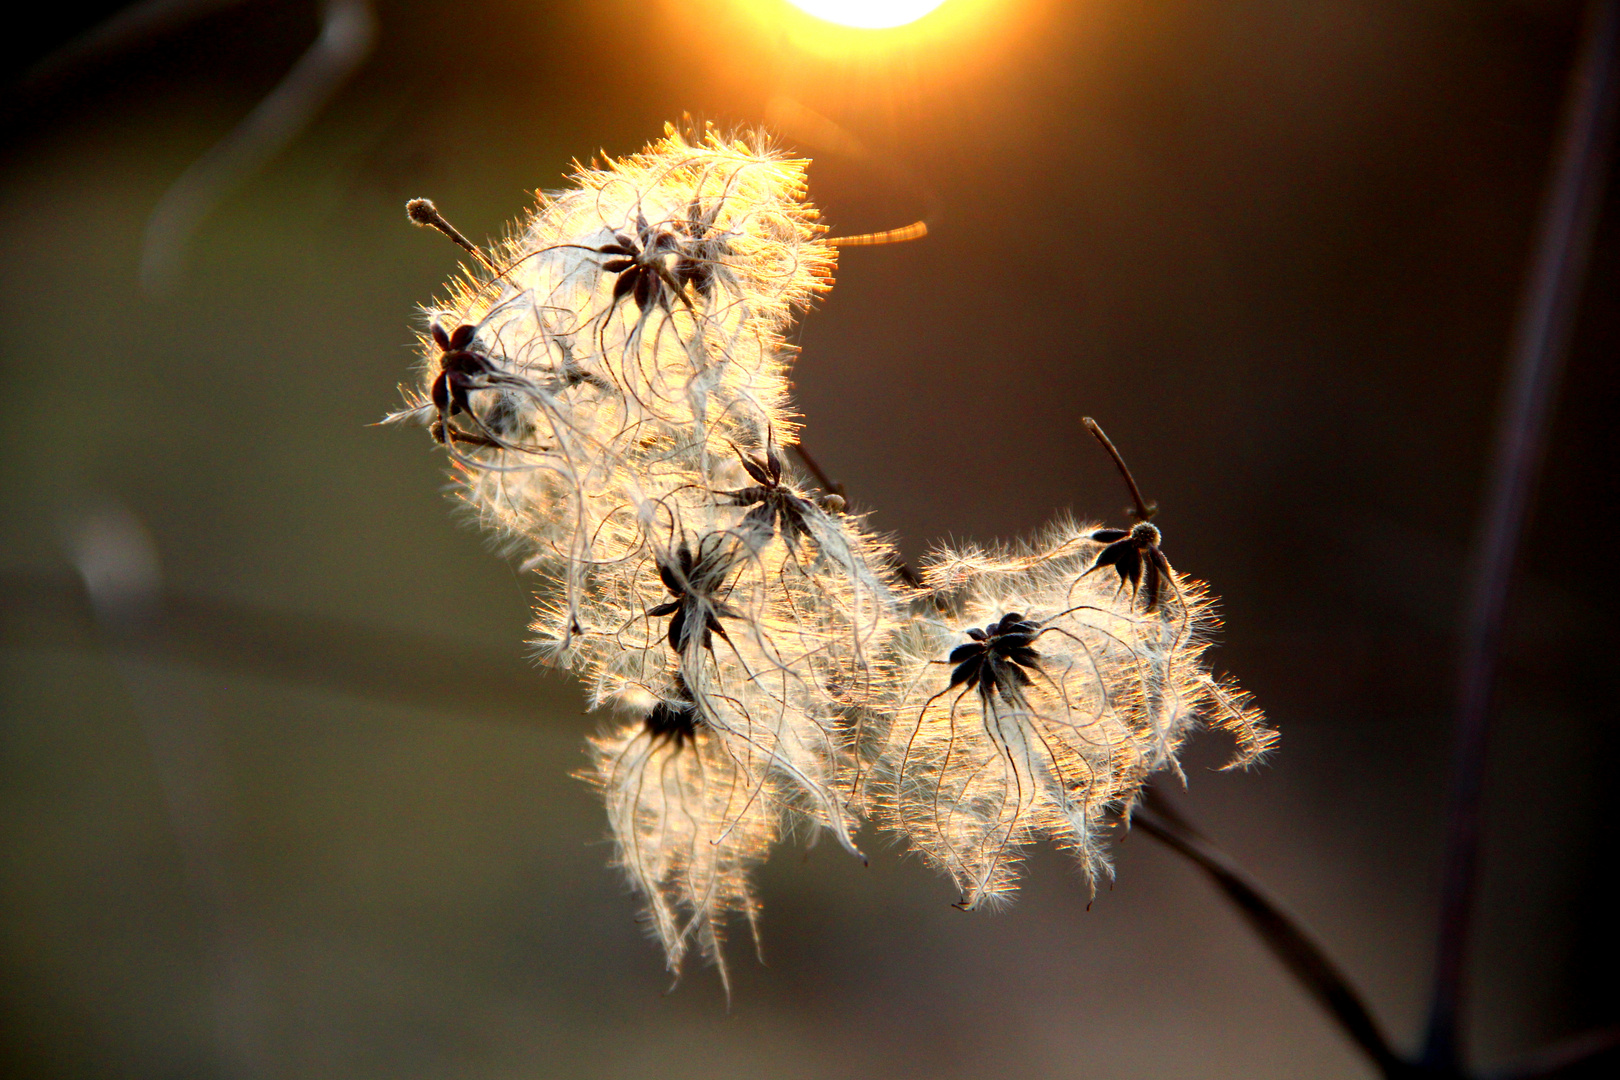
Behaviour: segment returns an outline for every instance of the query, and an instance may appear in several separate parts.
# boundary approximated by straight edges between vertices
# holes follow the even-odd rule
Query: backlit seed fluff
[[[1214,681],[1201,662],[1215,621],[1201,585],[1173,573],[1164,600],[1148,611],[1142,597],[1114,577],[1091,571],[1105,545],[1090,538],[1095,529],[1066,525],[1052,528],[1039,542],[1009,551],[940,551],[925,566],[924,582],[952,601],[949,615],[915,619],[897,639],[890,660],[889,734],[870,787],[873,813],[957,881],[968,910],[1004,898],[1014,886],[1022,847],[1041,837],[1075,850],[1089,879],[1110,871],[1097,831],[1107,812],[1128,810],[1149,774],[1175,765],[1175,751],[1199,721],[1230,731],[1239,741],[1234,765],[1252,763],[1270,747],[1272,735],[1241,693]]]
[[[758,932],[753,872],[783,834],[822,830],[854,856],[862,816],[895,833],[958,884],[961,907],[976,908],[1008,896],[1027,844],[1047,838],[1076,851],[1088,876],[1109,872],[1101,831],[1112,816],[1127,813],[1150,773],[1171,768],[1185,736],[1200,723],[1232,731],[1243,763],[1259,757],[1273,739],[1242,693],[1211,677],[1203,656],[1215,621],[1202,586],[1170,570],[1149,577],[1150,598],[1125,579],[1138,536],[1061,526],[1019,549],[939,552],[928,561],[920,590],[895,580],[896,555],[832,492],[815,493],[791,464],[798,426],[789,404],[790,322],[830,285],[835,254],[805,197],[805,161],[783,156],[760,134],[689,136],[672,129],[641,153],[576,169],[570,188],[541,195],[536,209],[490,252],[475,249],[422,199],[411,217],[458,239],[476,262],[442,302],[425,308],[420,376],[390,420],[421,423],[450,457],[455,494],[538,577],[533,637],[542,657],[585,681],[592,706],[614,717],[591,741],[582,775],[604,795],[615,855],[674,974],[691,952],[717,965],[729,987],[722,947],[728,922],[739,916]]]

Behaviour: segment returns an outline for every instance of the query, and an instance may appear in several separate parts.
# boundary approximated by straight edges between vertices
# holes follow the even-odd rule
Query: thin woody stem
[[[1111,458],[1125,481],[1135,505],[1137,520],[1145,522],[1150,520],[1156,512],[1157,508],[1146,501],[1142,495],[1132,475],[1120,453],[1097,422],[1090,417],[1083,417],[1082,420],[1087,429],[1098,441]]]
[[[406,208],[408,217],[414,224],[438,231],[471,255],[490,272],[499,276],[500,272],[480,248],[472,243],[443,216],[431,200],[424,198],[417,198],[407,201]]]
[[[1133,812],[1130,822],[1200,868],[1305,990],[1375,1064],[1385,1078],[1412,1076],[1412,1067],[1393,1050],[1355,988],[1309,932],[1233,860],[1194,829],[1169,803],[1153,789],[1147,788],[1144,805]]]
[[[832,480],[829,475],[807,449],[802,441],[793,443],[793,449],[802,462],[822,489],[829,494],[835,494],[841,497],[846,494],[844,486]]]
[[[801,440],[793,444],[794,451],[824,491],[844,498],[846,490],[843,484],[833,481],[815,458],[809,452]],[[922,588],[922,580],[914,568],[897,554],[892,557],[892,566],[896,574],[908,585],[914,588]]]

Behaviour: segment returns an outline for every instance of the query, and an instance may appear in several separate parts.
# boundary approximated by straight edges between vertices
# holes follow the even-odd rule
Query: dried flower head
[[[1089,879],[1111,872],[1097,833],[1107,811],[1127,811],[1150,773],[1175,766],[1174,753],[1199,719],[1237,734],[1241,748],[1234,764],[1252,763],[1269,747],[1271,735],[1241,695],[1214,682],[1201,661],[1215,621],[1201,586],[1166,569],[1167,596],[1146,611],[1134,594],[1091,572],[1104,548],[1094,528],[1056,525],[1039,542],[1011,550],[939,551],[924,568],[924,583],[953,599],[953,618],[914,619],[894,649],[890,734],[870,789],[873,813],[958,881],[967,910],[1004,899],[1015,885],[1021,848],[1043,837],[1075,850]]]
[[[428,309],[419,381],[390,420],[422,422],[451,460],[458,496],[540,576],[533,632],[543,657],[586,681],[592,706],[622,716],[592,740],[584,776],[604,793],[618,863],[641,899],[673,973],[693,949],[727,976],[721,947],[730,917],[757,923],[751,873],[785,832],[825,830],[857,857],[854,835],[863,809],[955,878],[970,909],[1007,895],[1024,845],[1045,836],[1076,849],[1089,875],[1107,871],[1098,831],[1107,812],[1128,809],[1148,773],[1173,766],[1176,748],[1199,718],[1235,730],[1250,761],[1270,740],[1242,696],[1212,680],[1201,659],[1213,619],[1201,588],[1172,571],[1146,518],[1130,532],[1060,527],[1037,546],[936,555],[918,592],[894,581],[895,554],[830,492],[815,496],[785,456],[798,437],[788,400],[790,319],[830,284],[834,253],[804,196],[804,162],[777,153],[761,135],[688,137],[672,129],[642,153],[576,170],[570,189],[544,194],[530,218],[490,254],[472,245],[426,200],[412,200],[410,219],[445,233],[475,259],[446,302]]]
[[[690,701],[654,699],[641,717],[617,725],[590,740],[590,766],[582,775],[604,792],[617,861],[645,903],[650,928],[664,948],[669,970],[678,976],[684,956],[692,947],[717,966],[729,991],[729,979],[722,950],[727,918],[733,911],[744,914],[757,939],[757,906],[749,881],[750,872],[765,857],[777,834],[776,816]]]

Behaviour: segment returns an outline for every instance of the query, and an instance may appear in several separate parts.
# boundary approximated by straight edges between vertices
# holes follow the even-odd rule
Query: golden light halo
[[[864,29],[881,29],[901,26],[916,21],[939,7],[945,0],[788,0],[792,5],[817,18],[841,25]]]

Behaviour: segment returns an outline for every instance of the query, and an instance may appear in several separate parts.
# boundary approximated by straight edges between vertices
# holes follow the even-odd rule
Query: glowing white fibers
[[[691,948],[721,968],[725,924],[738,912],[756,924],[751,873],[782,831],[826,829],[851,854],[861,814],[894,831],[957,881],[968,909],[1008,895],[1024,845],[1045,837],[1076,849],[1088,877],[1108,869],[1099,834],[1110,812],[1128,812],[1148,774],[1175,766],[1175,751],[1200,718],[1237,734],[1240,764],[1256,760],[1273,738],[1241,693],[1211,678],[1202,657],[1215,621],[1202,586],[1173,572],[1150,599],[1098,560],[1113,534],[1064,526],[1018,550],[939,552],[927,562],[922,590],[896,581],[894,552],[829,495],[811,495],[786,460],[798,428],[788,408],[791,318],[830,286],[835,254],[804,195],[805,161],[784,157],[760,134],[687,136],[671,128],[642,153],[576,170],[573,188],[550,193],[477,274],[452,283],[448,301],[427,308],[420,383],[390,420],[426,423],[451,458],[457,494],[542,581],[532,630],[543,657],[586,681],[592,704],[620,717],[593,740],[583,776],[604,793],[616,853],[676,974]]]

